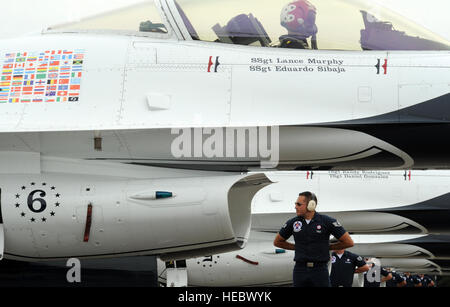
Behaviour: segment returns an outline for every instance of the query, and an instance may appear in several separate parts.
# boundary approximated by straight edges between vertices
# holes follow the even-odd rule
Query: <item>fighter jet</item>
[[[438,171],[337,171],[265,172],[266,176],[275,183],[260,190],[252,200],[252,231],[248,245],[242,250],[223,254],[206,256],[187,260],[188,283],[194,286],[253,286],[290,284],[293,265],[293,251],[280,250],[273,246],[273,239],[284,223],[295,215],[294,203],[299,192],[309,190],[317,194],[319,212],[335,217],[352,235],[355,246],[348,250],[363,256],[379,258],[383,266],[395,268],[400,271],[426,271],[435,274],[447,274],[449,252],[448,219],[447,196],[450,186],[448,171]],[[165,283],[165,267],[163,262],[159,261],[159,269],[160,281]]]
[[[292,284],[292,271],[294,267],[294,251],[279,249],[273,246],[274,234],[252,231],[248,245],[242,250],[196,258],[187,260],[188,285],[193,286],[213,287],[242,286],[280,286]],[[374,236],[362,235],[360,236],[352,236],[356,245],[348,250],[367,258],[377,257],[381,266],[395,269],[399,271],[420,272],[427,272],[437,275],[446,274],[448,269],[448,261],[434,259],[435,256],[448,259],[448,246],[450,238],[437,236],[431,237],[420,235],[380,235]],[[166,268],[163,261],[158,260],[158,276],[160,283],[166,284]],[[423,249],[421,245],[434,241],[434,256],[430,251]]]
[[[278,232],[281,226],[296,213],[294,203],[300,192],[307,191],[314,192],[318,198],[318,211],[334,217],[340,221],[350,233],[359,234],[448,234],[450,230],[448,223],[450,216],[449,198],[450,184],[450,172],[441,170],[431,170],[427,171],[336,171],[266,172],[267,176],[276,183],[263,189],[256,194],[252,204],[252,229],[256,230]]]
[[[442,143],[449,130],[450,74],[450,43],[416,24],[366,0],[279,0],[262,3],[256,0],[214,0],[210,1],[174,0],[156,0],[49,28],[40,35],[0,41],[0,55],[2,63],[0,95],[0,151],[39,153],[46,156],[68,157],[85,160],[90,159],[179,168],[240,171],[257,168],[303,169],[446,168],[450,166],[450,155]]]
[[[375,8],[367,1],[320,0],[302,1],[191,1],[157,0],[50,28],[39,35],[0,41],[0,185],[1,193],[0,242],[5,256],[17,259],[47,260],[68,257],[105,257],[141,254],[155,254],[174,259],[240,248],[246,244],[250,227],[250,205],[253,194],[271,182],[262,174],[206,173],[201,170],[245,172],[250,169],[300,169],[411,168],[450,167],[450,155],[440,145],[449,128],[448,115],[450,63],[449,42],[381,8]]]

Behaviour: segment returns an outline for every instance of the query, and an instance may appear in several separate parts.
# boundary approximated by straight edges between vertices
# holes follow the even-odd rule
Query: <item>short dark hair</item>
[[[304,192],[300,193],[299,192],[299,196],[303,196],[307,198],[307,202],[310,202],[308,201],[314,200],[316,203],[317,205],[318,201],[317,198],[314,193],[307,191]]]

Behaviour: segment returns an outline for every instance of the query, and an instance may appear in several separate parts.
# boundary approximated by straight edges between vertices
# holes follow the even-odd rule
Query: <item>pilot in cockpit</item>
[[[311,37],[311,45],[312,49],[317,49],[316,35],[318,31],[316,24],[316,8],[311,3],[306,0],[298,0],[288,4],[282,9],[280,18],[281,20],[281,25],[288,30],[288,35],[283,35],[279,38],[280,42],[280,46],[278,47],[286,48],[309,49],[307,38]]]

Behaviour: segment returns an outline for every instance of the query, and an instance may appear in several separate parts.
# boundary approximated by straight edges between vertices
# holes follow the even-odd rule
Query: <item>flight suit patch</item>
[[[300,221],[296,221],[293,225],[293,231],[295,232],[299,232],[301,230],[302,224]]]

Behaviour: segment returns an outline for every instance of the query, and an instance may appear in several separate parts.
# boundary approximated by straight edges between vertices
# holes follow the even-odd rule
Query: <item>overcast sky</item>
[[[32,0],[10,1],[4,0],[0,0],[2,8],[0,12],[1,19],[0,30],[0,38],[20,36],[32,32],[37,32],[49,26],[75,20],[82,17],[110,10],[138,2],[142,2],[142,0],[40,0],[38,1]],[[450,0],[367,0],[378,3],[397,12],[401,15],[410,19],[450,41],[450,23],[448,16],[450,9]]]

